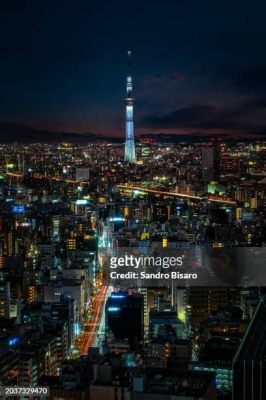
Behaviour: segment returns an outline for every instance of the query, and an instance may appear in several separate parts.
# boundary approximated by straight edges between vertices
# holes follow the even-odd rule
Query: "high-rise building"
[[[17,170],[20,172],[24,173],[26,170],[26,160],[24,154],[17,154]]]
[[[28,386],[37,385],[37,363],[35,357],[26,353],[21,352],[20,356],[19,367],[19,375],[18,379],[19,381],[19,385],[24,386]]]
[[[42,375],[51,375],[56,376],[58,372],[59,361],[57,358],[57,337],[51,336],[46,335],[35,339],[35,340],[23,344],[20,349],[20,353],[26,356],[27,355],[35,359],[37,367],[37,376],[39,377]],[[24,375],[24,370],[20,372]],[[34,376],[36,373],[34,370]]]
[[[76,180],[89,180],[90,178],[90,168],[80,168],[76,167],[75,172],[75,176]]]
[[[136,160],[135,147],[134,132],[133,109],[132,85],[132,76],[128,73],[127,80],[127,85],[126,108],[126,134],[125,149],[125,153],[124,155],[125,161],[131,162],[135,162]],[[130,68],[130,63],[131,51],[128,51],[128,65]]]
[[[186,292],[186,308],[187,318],[189,318],[192,328],[194,328],[200,323],[210,317],[212,311],[216,311],[220,307],[226,307],[228,304],[228,292],[226,288],[220,287],[211,287],[213,288],[205,287],[190,287]]]
[[[201,149],[202,165],[202,180],[205,181],[209,181],[214,179],[214,157],[215,157],[213,148],[208,146],[209,147],[204,147]]]
[[[218,142],[214,142],[211,146],[203,146],[201,150],[202,168],[202,180],[206,182],[209,181],[216,179],[219,179],[220,171],[220,146]]]
[[[180,370],[169,368],[147,368],[144,370],[138,368],[132,379],[132,385],[129,389],[127,399],[130,400],[144,400],[148,399],[165,400],[217,400],[217,395],[215,381],[215,374],[211,372]]]
[[[52,236],[55,237],[53,236],[57,236],[59,235],[60,227],[60,217],[58,215],[54,215],[52,218]]]
[[[10,318],[10,282],[7,282],[4,281],[0,282],[0,317]]]
[[[221,173],[226,176],[239,176],[240,170],[240,157],[236,156],[232,156],[229,154],[223,154],[221,157],[220,161]]]
[[[266,329],[266,302],[261,301],[258,306],[239,348],[233,361],[233,400],[262,400],[266,398],[266,343],[265,339]]]
[[[0,386],[5,385],[9,386],[13,385],[17,385],[18,381],[19,355],[17,351],[11,350],[9,348],[2,348],[0,351]]]
[[[143,303],[144,309],[143,307],[144,321],[144,329],[147,333],[149,326],[149,320],[148,303],[148,292],[147,288],[139,288],[139,292],[143,297]]]
[[[143,296],[139,293],[128,294],[127,292],[120,291],[118,292],[113,292],[106,302],[106,322],[107,330],[113,334],[116,339],[128,339],[131,345],[133,345],[138,341],[142,341],[144,332],[143,301]]]

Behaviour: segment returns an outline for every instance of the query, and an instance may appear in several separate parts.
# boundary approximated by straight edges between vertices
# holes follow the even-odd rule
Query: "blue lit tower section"
[[[132,83],[132,78],[130,74],[130,72],[127,77],[127,86],[126,109],[126,130],[125,153],[125,161],[131,162],[135,162],[136,160],[135,147],[134,132],[133,111]],[[130,68],[130,63],[131,51],[128,51],[128,65]]]

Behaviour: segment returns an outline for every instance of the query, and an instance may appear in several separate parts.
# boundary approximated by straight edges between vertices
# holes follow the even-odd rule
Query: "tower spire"
[[[131,64],[131,50],[128,50],[127,54],[128,56],[128,67],[130,70]]]
[[[127,94],[126,99],[126,131],[125,152],[124,157],[125,161],[132,162],[136,162],[135,147],[134,132],[133,109],[133,101],[132,92],[133,86],[132,81],[132,77],[130,73],[131,65],[131,50],[128,50],[127,54],[128,56],[128,72],[126,86],[126,90]]]

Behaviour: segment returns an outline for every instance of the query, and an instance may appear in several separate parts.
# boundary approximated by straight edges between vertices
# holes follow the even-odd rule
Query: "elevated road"
[[[181,192],[177,192],[167,191],[149,188],[146,188],[141,186],[137,186],[122,184],[120,184],[115,186],[119,189],[120,189],[128,191],[137,191],[145,193],[149,193],[158,195],[171,196],[183,198],[187,198],[193,200],[202,201],[206,200],[210,202],[220,203],[225,204],[227,204],[235,206],[236,202],[230,199],[221,198],[213,197],[214,196],[203,197],[186,194]]]
[[[88,183],[87,181],[76,180],[72,179],[68,179],[61,177],[60,177],[53,175],[49,175],[47,176],[39,174],[38,176],[33,176],[33,179],[46,179],[54,181],[59,181],[71,184],[84,185]],[[22,178],[26,175],[25,174],[17,172],[7,172],[6,175],[7,176],[9,177]]]

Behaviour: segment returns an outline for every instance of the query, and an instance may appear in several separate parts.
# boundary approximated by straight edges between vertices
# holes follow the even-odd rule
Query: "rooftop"
[[[182,371],[175,369],[151,369],[141,370],[135,375],[135,378],[146,378],[146,383],[143,392],[147,393],[162,394],[173,394],[193,397],[194,396],[203,396],[206,392],[207,388],[215,381],[215,374],[207,372],[189,371]]]

